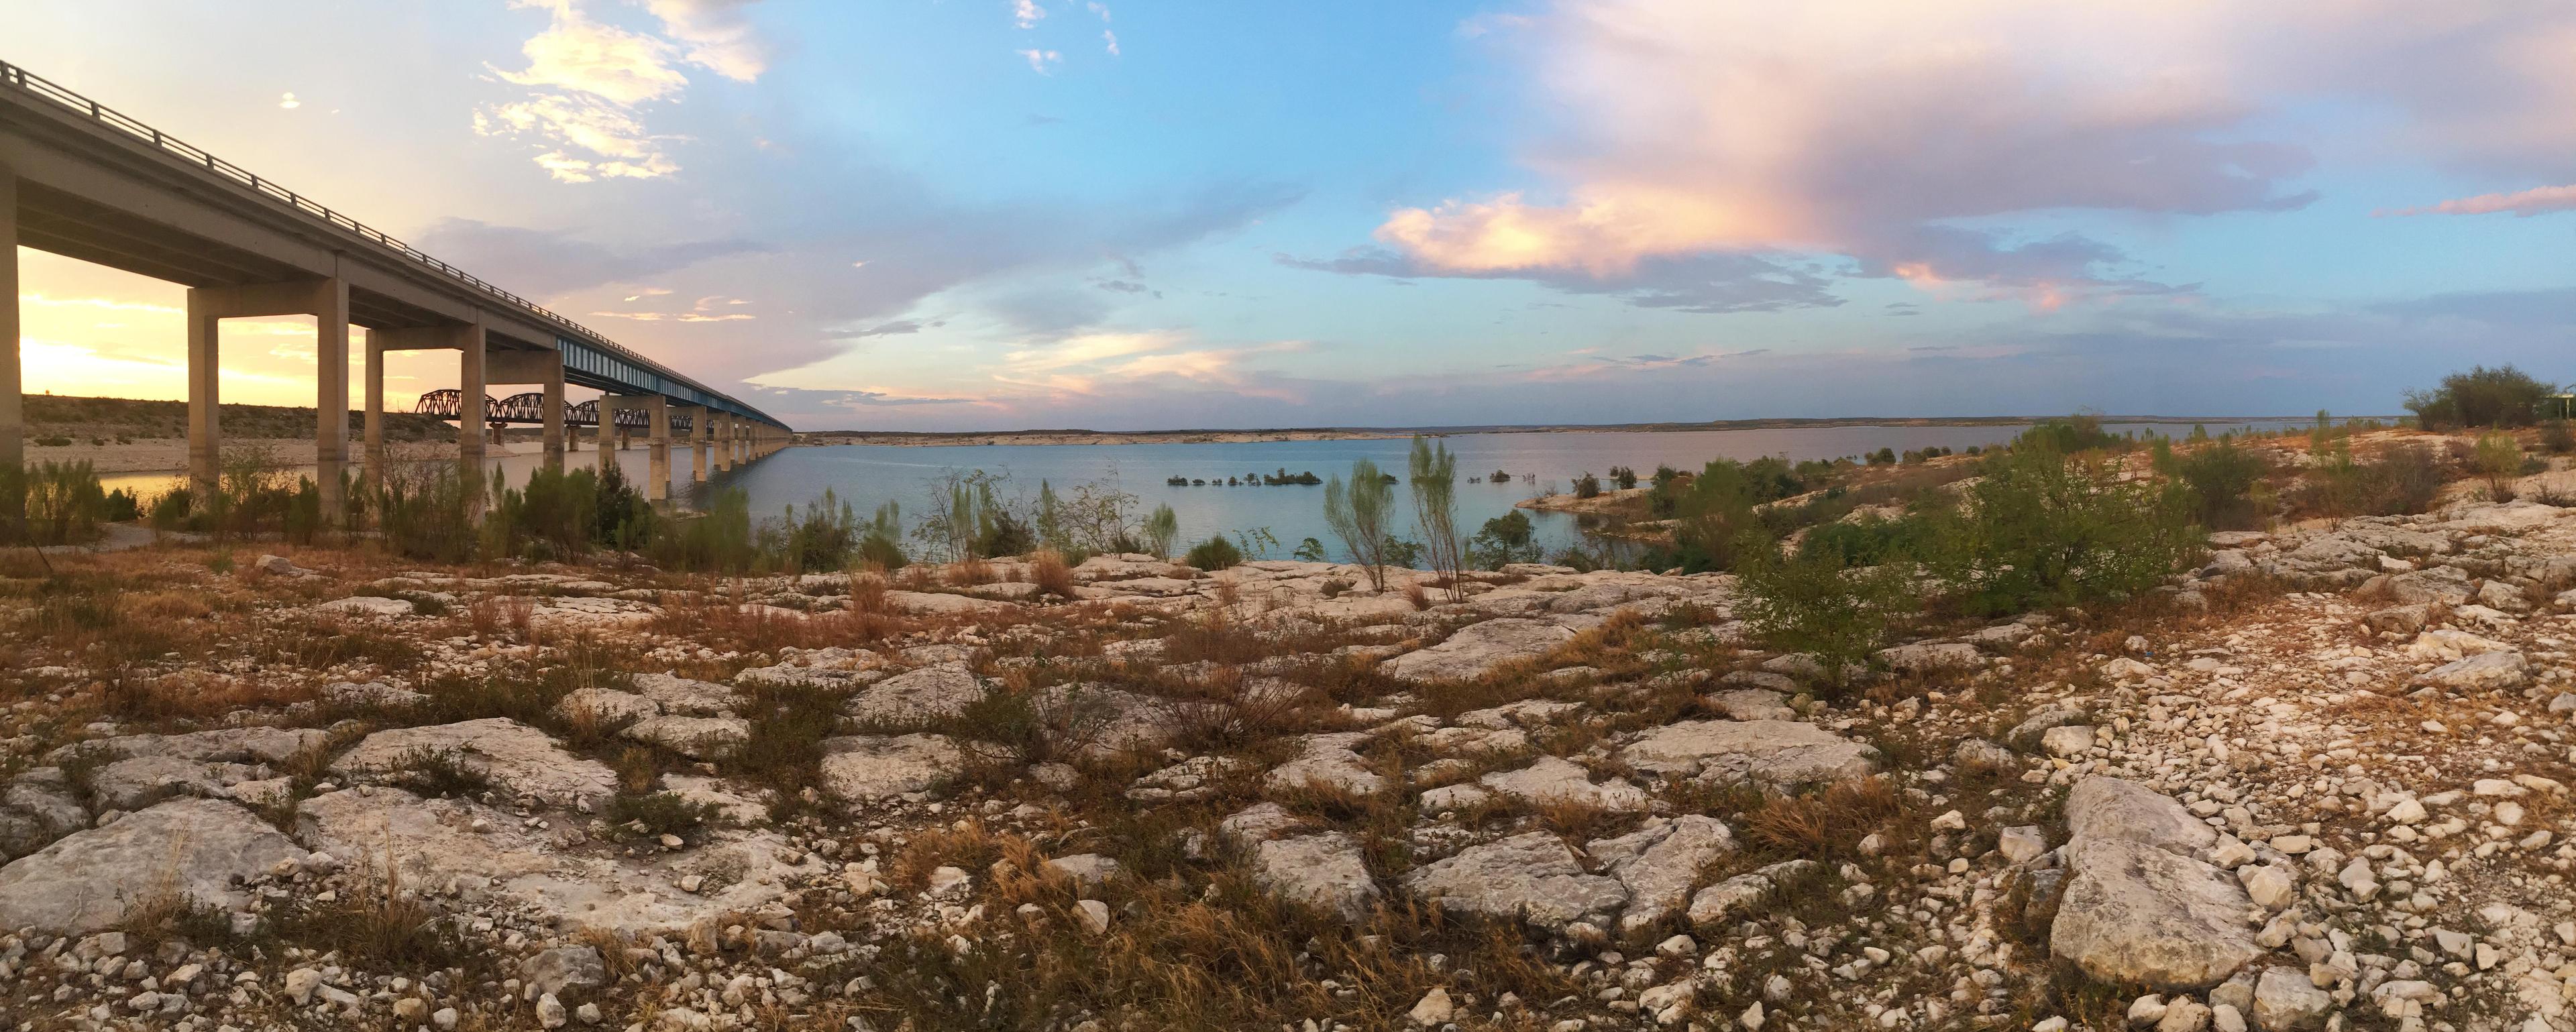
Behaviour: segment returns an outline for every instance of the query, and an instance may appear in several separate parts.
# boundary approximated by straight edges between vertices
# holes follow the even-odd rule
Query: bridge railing
[[[429,255],[404,242],[194,146],[167,135],[160,130],[15,65],[0,60],[0,83],[45,99],[180,158],[385,248],[402,258],[450,278],[516,308],[577,331],[591,342],[647,367],[661,368],[656,364],[575,321]],[[672,374],[672,378],[691,383],[686,378]]]

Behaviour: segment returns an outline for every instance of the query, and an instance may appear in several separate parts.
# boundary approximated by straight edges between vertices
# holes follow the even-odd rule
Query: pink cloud
[[[2548,186],[2507,193],[2492,193],[2443,201],[2432,206],[2387,210],[2373,213],[2382,216],[2411,216],[2429,214],[2477,215],[2509,212],[2523,218],[2558,211],[2576,210],[2576,184],[2557,186]]]

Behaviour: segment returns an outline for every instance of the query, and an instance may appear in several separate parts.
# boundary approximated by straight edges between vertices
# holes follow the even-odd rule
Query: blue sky
[[[2516,362],[2545,379],[2576,381],[2576,8],[2532,3],[2058,4],[2034,0],[1786,5],[1699,0],[1237,4],[1031,0],[552,0],[442,3],[97,1],[15,9],[5,57],[366,220],[808,427],[920,429],[1608,422],[1866,414],[2393,412],[2404,390],[2471,363]],[[177,397],[184,351],[176,287],[31,252],[23,284],[29,390]],[[278,320],[226,324],[229,399],[308,401],[306,329]],[[421,353],[391,368],[396,399],[453,383],[452,361]]]

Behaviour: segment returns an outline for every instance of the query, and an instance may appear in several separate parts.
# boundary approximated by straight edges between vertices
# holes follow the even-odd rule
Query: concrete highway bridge
[[[223,319],[308,315],[316,317],[317,477],[326,513],[341,513],[338,495],[349,452],[349,327],[366,329],[362,462],[370,479],[384,471],[382,356],[389,350],[447,349],[459,352],[459,389],[443,392],[466,469],[481,469],[486,424],[494,419],[543,425],[546,460],[561,465],[575,425],[597,426],[604,410],[612,427],[641,431],[652,452],[651,497],[666,497],[675,427],[685,427],[697,477],[766,455],[791,440],[791,428],[758,409],[620,346],[606,337],[259,176],[5,61],[0,61],[0,341],[0,463],[22,464],[24,445],[17,246],[24,246],[186,285],[189,471],[193,483],[211,489],[219,471],[220,325]],[[493,384],[533,384],[540,390],[493,402],[485,390]],[[565,405],[567,384],[604,391],[595,402]]]

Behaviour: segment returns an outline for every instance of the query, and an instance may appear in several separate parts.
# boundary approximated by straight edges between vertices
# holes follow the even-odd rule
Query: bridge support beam
[[[692,482],[703,483],[708,479],[708,446],[713,425],[713,412],[709,409],[702,406],[693,408],[689,436],[692,458]]]
[[[202,499],[217,490],[221,455],[219,323],[225,318],[309,315],[316,317],[316,353],[317,409],[315,477],[325,521],[340,524],[344,511],[341,480],[347,459],[348,423],[348,287],[341,277],[325,279],[228,287],[191,288],[185,296],[189,339],[189,472],[192,486]]]
[[[491,381],[487,334],[483,325],[477,324],[371,329],[368,335],[366,475],[372,483],[381,481],[386,461],[382,431],[382,361],[384,352],[414,350],[457,350],[459,354],[459,404],[457,440],[460,475],[472,477],[475,494],[479,499],[490,416],[488,392]]]
[[[596,439],[597,469],[603,476],[616,461],[610,441],[616,432],[614,428],[622,399],[618,396],[603,394],[597,401],[596,409],[597,419]]]
[[[14,171],[6,164],[0,164],[0,466],[14,468],[23,465],[25,426],[20,346],[19,281],[16,222],[17,180]],[[21,513],[7,513],[13,518]]]
[[[555,373],[543,385],[543,443],[545,462],[548,468],[560,472],[564,469],[568,442],[565,414],[565,385],[558,352]]]
[[[655,394],[643,400],[643,405],[648,415],[648,479],[647,498],[653,502],[668,501],[671,482],[670,448],[671,440],[671,407],[667,398]]]

